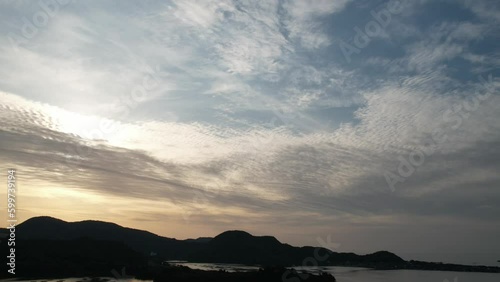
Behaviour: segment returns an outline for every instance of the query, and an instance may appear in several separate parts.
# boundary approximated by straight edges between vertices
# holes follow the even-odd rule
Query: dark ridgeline
[[[255,236],[243,231],[227,231],[215,237],[210,241],[195,252],[189,255],[188,260],[194,262],[214,262],[264,265],[278,265],[291,266],[303,265],[304,259],[309,258],[314,258],[315,250],[321,257],[329,253],[329,258],[323,261],[315,259],[316,264],[324,266],[338,264],[336,265],[366,266],[370,265],[390,268],[394,265],[404,263],[404,260],[393,254],[388,252],[378,252],[373,254],[360,256],[353,253],[337,253],[327,249],[319,247],[294,247],[280,242],[275,238],[271,236]]]
[[[67,222],[49,217],[37,217],[28,220],[17,226],[16,261],[18,277],[43,278],[97,276],[110,276],[113,269],[119,272],[125,266],[128,274],[150,278],[156,275],[184,276],[206,275],[201,281],[228,281],[273,281],[278,272],[282,271],[282,266],[301,266],[306,258],[313,258],[316,250],[322,257],[328,253],[328,258],[322,261],[315,260],[318,265],[353,266],[367,267],[379,269],[411,269],[500,272],[500,268],[479,266],[466,266],[409,261],[407,262],[392,253],[384,251],[366,255],[359,255],[352,253],[338,253],[324,248],[304,247],[295,247],[279,242],[276,238],[269,236],[254,236],[242,231],[227,231],[213,238],[204,238],[181,240],[163,237],[145,231],[122,227],[117,224],[97,221]],[[167,260],[185,260],[193,262],[209,262],[249,264],[267,266],[281,266],[250,274],[237,274],[205,272],[178,267],[162,267],[161,262]],[[335,281],[327,277],[311,276],[308,281]],[[288,281],[297,281],[291,272],[287,274]],[[2,253],[7,254],[7,245],[2,243]],[[6,277],[6,271],[2,271],[1,277]],[[189,281],[187,280],[167,280],[171,281]]]
[[[265,265],[281,265],[285,266],[302,265],[305,258],[314,256],[315,247],[294,247],[280,242],[272,236],[255,236],[243,231],[226,231],[213,238],[204,238],[181,240],[163,237],[145,231],[122,227],[113,223],[96,221],[67,222],[49,217],[35,217],[24,222],[17,227],[19,240],[75,240],[83,237],[95,240],[104,240],[120,242],[148,257],[152,251],[164,260],[187,260],[193,262],[211,262]],[[388,252],[380,252],[362,256],[351,253],[337,253],[324,248],[318,248],[321,255],[329,253],[331,257],[324,261],[317,261],[321,265],[330,265],[334,263],[341,263],[351,265],[366,265],[371,263],[388,264],[388,266],[404,262],[400,257]]]

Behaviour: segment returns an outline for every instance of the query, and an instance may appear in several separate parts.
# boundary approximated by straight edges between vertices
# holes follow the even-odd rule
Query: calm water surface
[[[322,271],[330,273],[334,275],[338,282],[427,282],[486,282],[500,282],[500,274],[480,273],[453,272],[437,271],[398,270],[385,271],[362,268],[340,267],[296,267],[295,270],[306,270],[310,272],[318,272]],[[216,270],[223,269],[227,271],[246,271],[258,269],[258,267],[241,265],[229,264],[197,263],[179,262],[174,264],[187,266],[194,269],[211,270]]]

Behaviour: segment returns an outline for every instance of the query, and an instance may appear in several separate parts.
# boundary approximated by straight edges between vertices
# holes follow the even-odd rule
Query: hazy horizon
[[[406,258],[425,260],[496,265],[500,257],[500,95],[500,3],[494,0],[422,1],[343,0],[291,1],[109,1],[96,2],[43,0],[39,1],[0,1],[0,170],[4,176],[9,168],[17,169],[18,222],[41,215],[72,221],[95,219],[149,231],[166,237],[185,238],[216,235],[227,230],[242,230],[259,235],[271,235],[291,245],[315,245],[330,238],[334,251],[364,253],[387,250]],[[0,203],[6,204],[6,188],[0,190]],[[7,218],[6,209],[1,208],[0,217]]]

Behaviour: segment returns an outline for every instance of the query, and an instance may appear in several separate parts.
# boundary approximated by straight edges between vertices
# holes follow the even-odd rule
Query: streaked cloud
[[[446,252],[491,251],[492,241],[482,247],[472,242],[462,245],[461,237],[450,238],[460,222],[485,231],[475,239],[492,240],[491,234],[498,234],[497,218],[500,193],[498,187],[499,132],[499,52],[495,49],[498,27],[494,12],[500,8],[488,1],[454,3],[422,1],[404,5],[402,15],[394,15],[383,36],[378,36],[348,63],[344,58],[337,42],[352,39],[354,26],[364,26],[386,2],[344,1],[268,1],[260,3],[241,1],[182,1],[133,3],[120,1],[95,4],[71,3],[65,6],[32,38],[13,48],[9,34],[22,35],[23,17],[29,19],[41,8],[35,3],[4,3],[0,59],[0,110],[0,168],[17,167],[23,185],[19,196],[25,199],[23,217],[46,214],[58,217],[72,207],[66,219],[97,218],[147,228],[168,236],[193,237],[239,228],[259,233],[271,233],[297,244],[313,243],[317,235],[333,234],[346,251],[373,251],[381,247],[410,254],[418,245],[404,246],[391,239],[400,227],[415,231],[404,234],[406,242],[431,237],[438,242],[456,242],[456,246],[447,245]],[[392,192],[383,174],[397,170],[401,158],[408,158],[413,151],[427,149],[435,131],[446,135],[446,141],[434,145],[422,164]],[[424,230],[447,224],[442,234],[420,234],[410,220]],[[434,5],[447,5],[450,9],[446,17],[433,14]],[[158,227],[153,221],[170,222],[172,227]],[[353,231],[362,235],[349,237]]]

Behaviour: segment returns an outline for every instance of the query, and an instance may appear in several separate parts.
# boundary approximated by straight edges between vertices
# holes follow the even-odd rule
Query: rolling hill
[[[296,247],[282,243],[272,236],[254,236],[246,232],[236,230],[224,232],[213,238],[204,237],[196,239],[178,240],[157,235],[150,232],[120,226],[113,223],[98,221],[67,222],[62,220],[50,217],[35,217],[24,222],[17,227],[17,235],[20,240],[72,240],[83,238],[120,242],[148,257],[152,252],[167,260],[187,260],[195,262],[211,262],[268,265],[302,265],[305,259],[314,257],[315,251],[322,254],[330,254],[326,260],[314,260],[318,265],[366,265],[377,266],[389,264],[386,266],[402,264],[404,260],[389,252],[379,252],[367,255],[359,255],[352,253],[339,253],[323,248],[307,246],[303,247]]]

